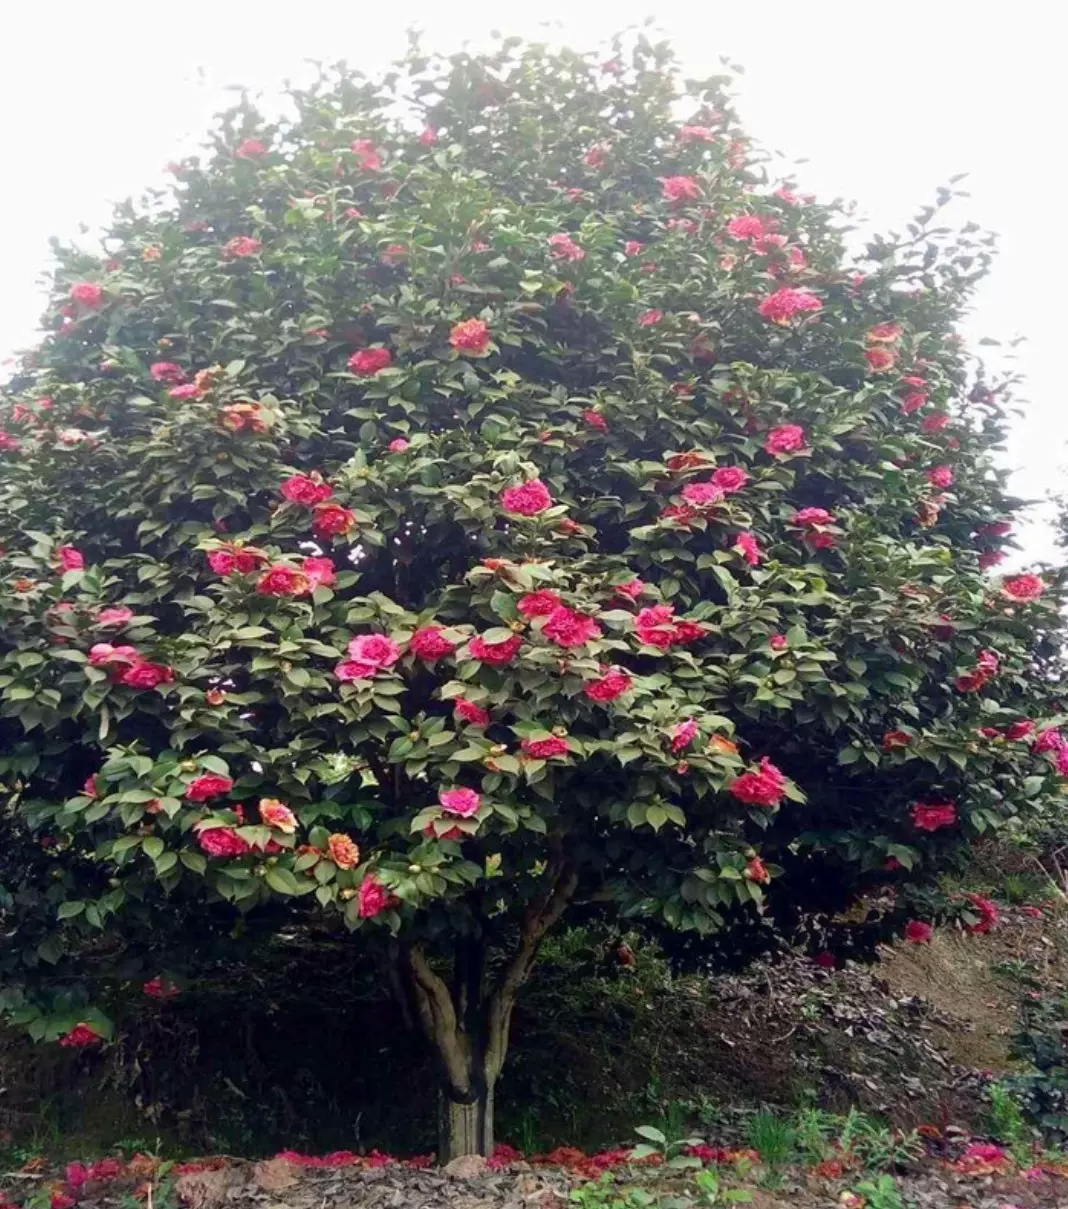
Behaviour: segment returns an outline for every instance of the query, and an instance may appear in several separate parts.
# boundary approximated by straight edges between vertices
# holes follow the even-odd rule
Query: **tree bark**
[[[494,1145],[494,1087],[486,1086],[478,1098],[468,1103],[458,1102],[444,1092],[441,1101],[441,1120],[439,1126],[439,1163],[444,1164],[455,1158],[471,1155],[491,1156]]]

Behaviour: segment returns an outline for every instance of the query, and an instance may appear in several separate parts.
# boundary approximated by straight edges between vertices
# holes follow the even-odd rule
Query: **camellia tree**
[[[417,49],[380,84],[337,69],[290,95],[293,116],[270,122],[246,101],[222,117],[207,154],[173,165],[174,189],[119,208],[100,254],[60,247],[46,335],[4,388],[0,455],[3,1006],[37,1038],[72,1046],[106,1043],[128,992],[172,995],[222,948],[349,930],[376,960],[439,1056],[445,1092],[443,1156],[487,1150],[513,1007],[546,932],[571,909],[731,948],[833,916],[870,886],[883,886],[864,937],[926,936],[932,873],[963,843],[1055,793],[1064,745],[1036,713],[1031,649],[1056,604],[1039,575],[986,576],[1008,542],[1014,508],[990,456],[1004,435],[1005,396],[972,376],[953,327],[989,260],[989,239],[933,225],[938,207],[851,259],[844,212],[779,184],[739,132],[723,76],[682,84],[668,50],[639,38],[618,41],[607,58],[503,42],[495,54],[436,62]],[[831,930],[808,941],[823,963],[841,960],[860,939]],[[990,926],[983,900],[965,905],[968,926]]]

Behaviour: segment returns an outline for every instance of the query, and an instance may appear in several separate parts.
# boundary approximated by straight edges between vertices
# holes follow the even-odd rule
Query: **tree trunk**
[[[470,1102],[459,1102],[453,1098],[450,1087],[446,1086],[442,1091],[439,1136],[439,1162],[443,1164],[466,1155],[491,1155],[494,1147],[493,1127],[494,1101],[494,1090],[492,1086],[487,1086],[482,1096]]]

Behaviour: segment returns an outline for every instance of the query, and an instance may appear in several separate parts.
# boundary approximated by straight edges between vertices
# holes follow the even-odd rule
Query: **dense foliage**
[[[0,516],[4,977],[7,1009],[37,1036],[81,1045],[107,1036],[128,987],[166,998],[208,960],[281,929],[349,929],[390,962],[392,986],[439,1049],[453,1102],[483,1105],[475,1135],[453,1148],[488,1145],[487,1100],[503,1061],[512,1006],[545,932],[566,911],[613,914],[748,953],[790,928],[809,928],[814,951],[856,952],[905,925],[940,862],[963,842],[1043,799],[1064,762],[1059,738],[1032,746],[1035,631],[1055,610],[1038,576],[987,577],[1008,539],[1014,507],[990,458],[1005,433],[1005,395],[972,380],[954,325],[989,260],[990,239],[936,225],[937,206],[851,261],[843,212],[775,181],[739,131],[723,77],[681,85],[668,50],[640,39],[603,58],[507,43],[487,58],[410,59],[380,84],[337,69],[290,95],[292,114],[270,122],[246,100],[222,117],[207,154],[173,165],[174,190],[120,207],[100,254],[60,247],[46,338],[2,391]],[[861,929],[823,932],[828,916],[880,881],[902,891]]]

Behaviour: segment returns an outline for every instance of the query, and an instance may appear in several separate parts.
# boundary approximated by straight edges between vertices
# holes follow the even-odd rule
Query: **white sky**
[[[423,28],[430,48],[452,51],[466,38],[477,46],[493,30],[543,37],[546,21],[556,22],[552,35],[583,49],[652,13],[694,74],[709,74],[724,54],[746,67],[739,91],[741,114],[755,140],[805,162],[796,170],[803,191],[855,199],[874,229],[900,227],[953,173],[968,172],[971,197],[950,214],[1000,231],[1002,252],[967,329],[970,338],[1026,336],[1017,362],[1028,378],[1029,411],[1015,428],[1008,456],[1017,493],[1036,499],[1066,480],[1068,427],[1061,395],[1066,289],[1061,283],[1066,189],[1064,55],[1049,0],[894,0],[804,0],[633,2],[629,0],[496,0],[402,0],[370,10],[366,0],[316,0],[305,4],[242,0],[54,0],[6,14],[4,63],[0,69],[0,136],[7,179],[0,197],[0,361],[31,342],[42,302],[38,278],[48,259],[47,239],[105,223],[113,202],[163,180],[161,165],[193,147],[232,83],[270,92],[309,59],[340,59],[372,71],[400,53],[410,24]],[[1051,533],[1040,517],[1023,534],[1028,558],[1054,558]]]

